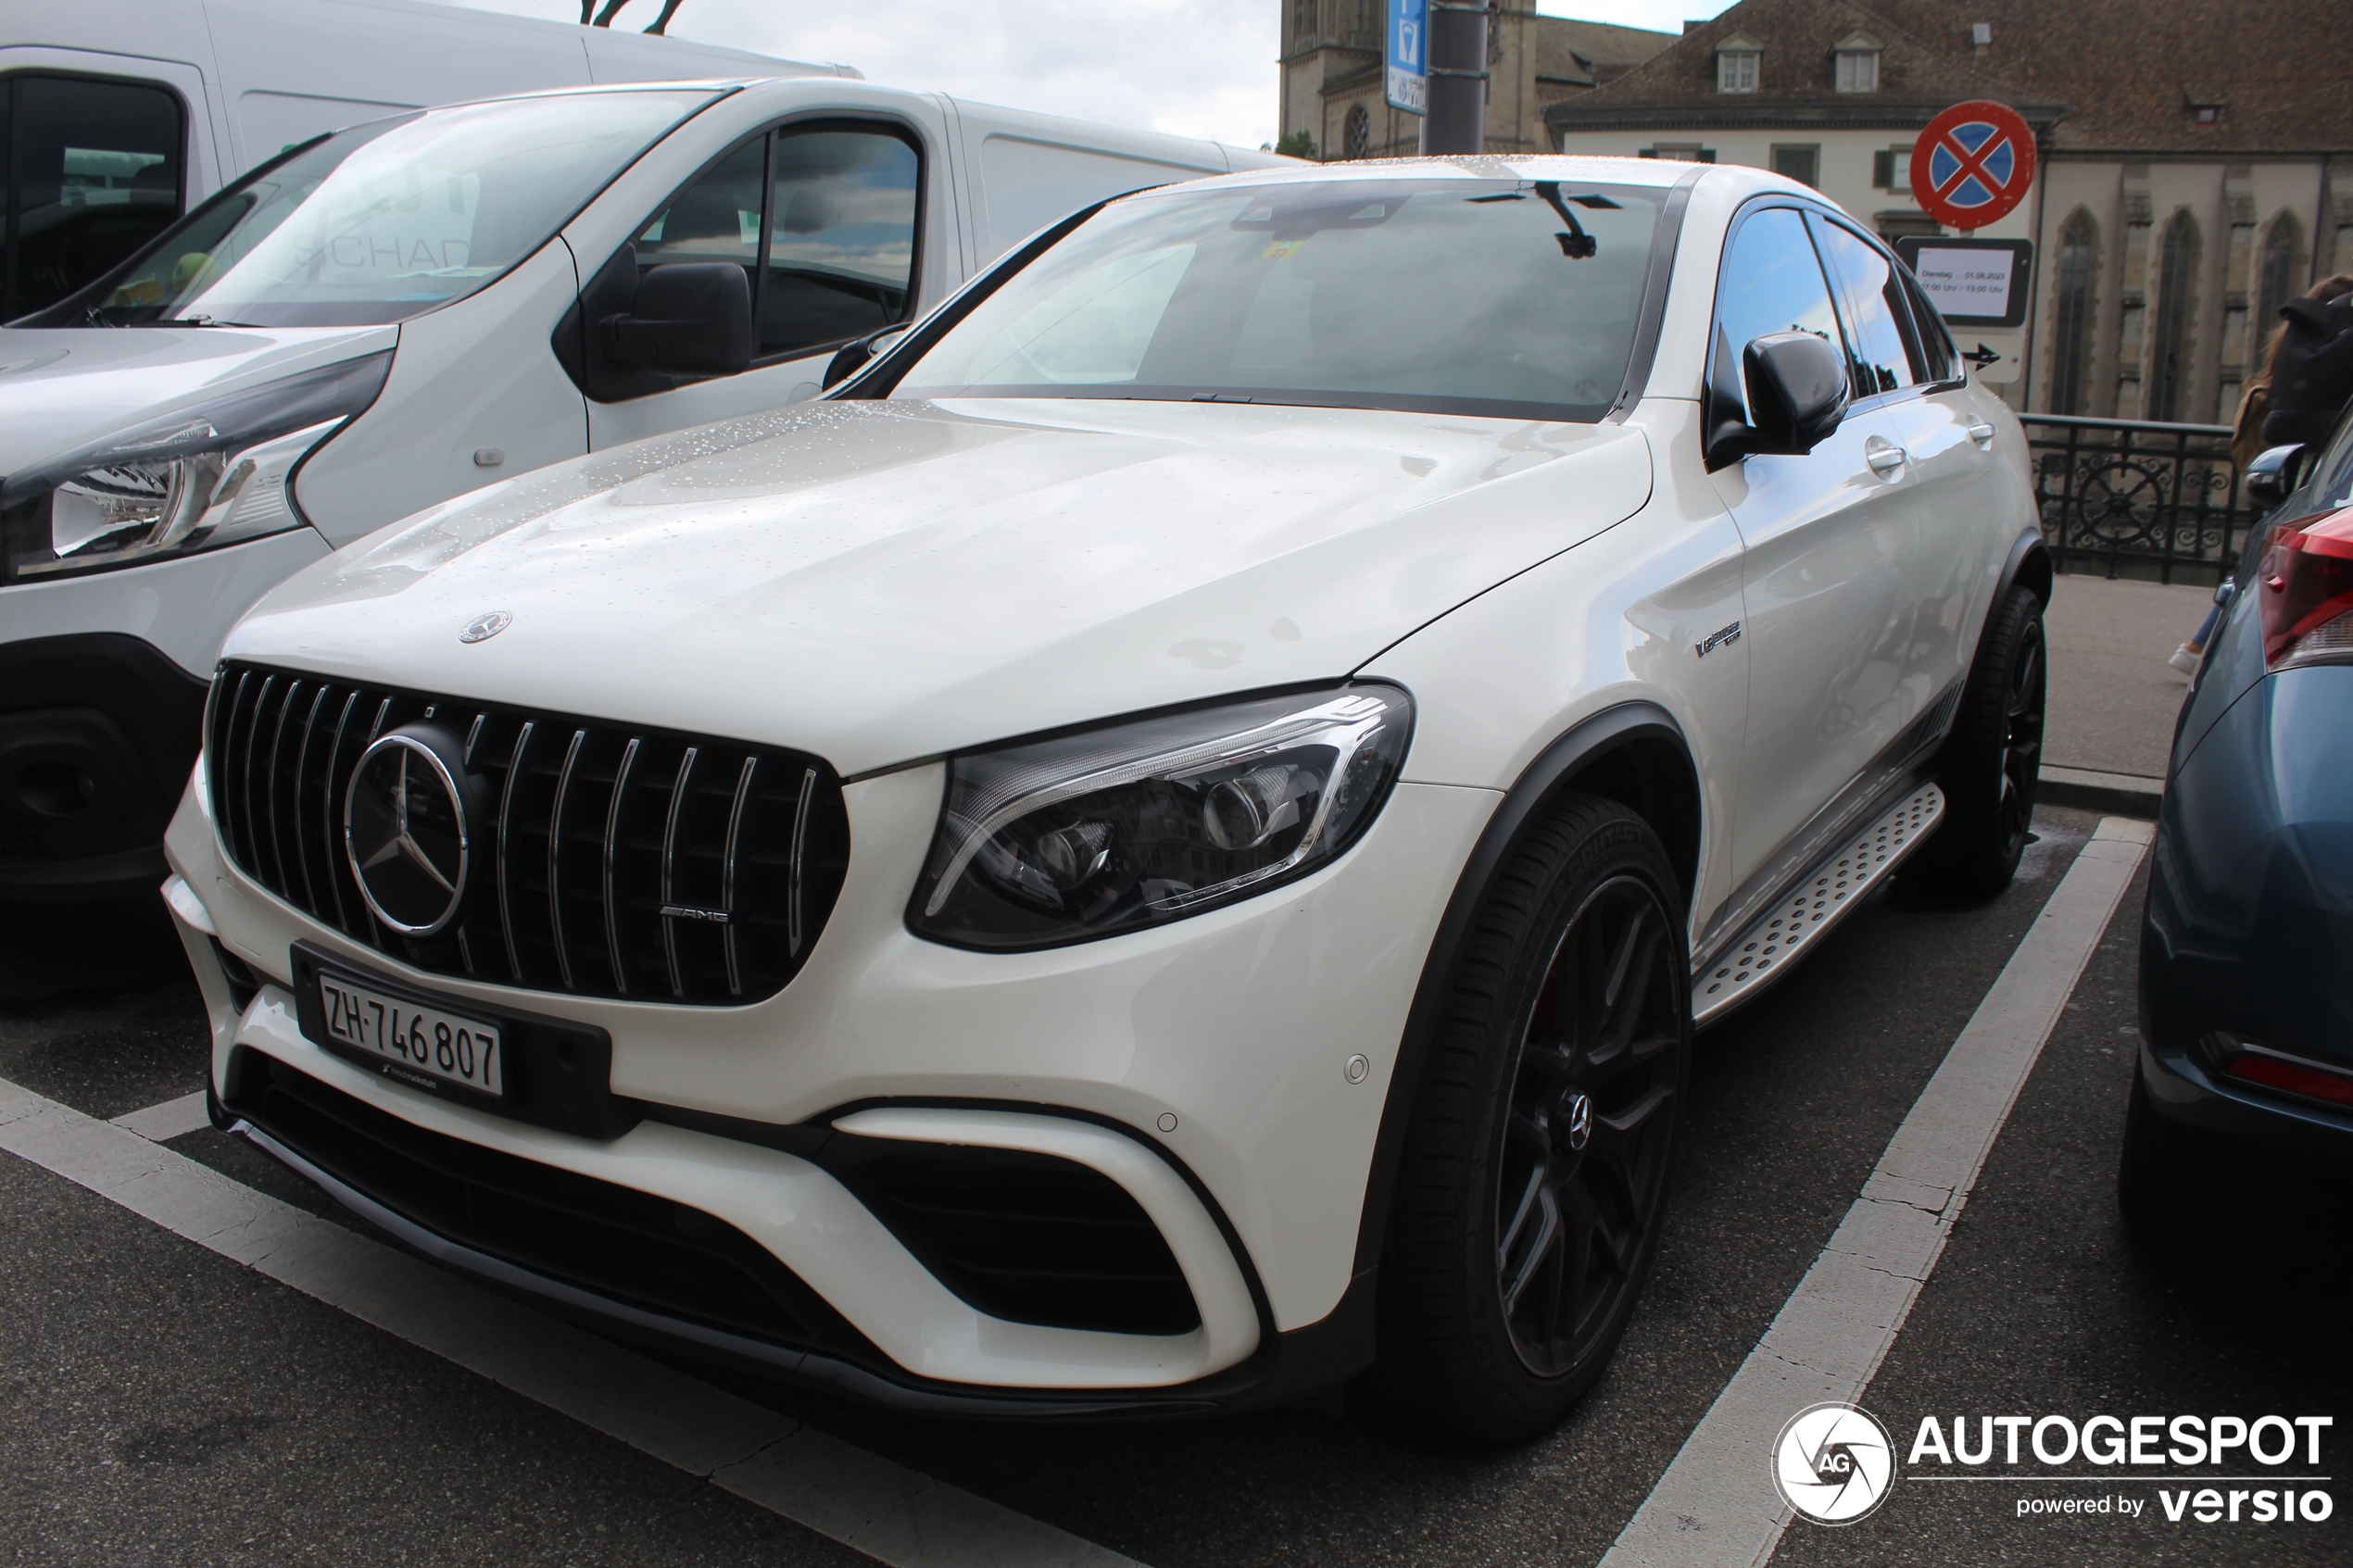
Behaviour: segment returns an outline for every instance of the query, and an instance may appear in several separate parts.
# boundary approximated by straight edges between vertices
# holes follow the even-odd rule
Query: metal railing
[[[2241,496],[2238,473],[2229,453],[2231,429],[2223,426],[2025,413],[2033,479],[2043,531],[2061,571],[2105,570],[2107,575],[2153,576],[2162,582],[2214,583],[2234,565],[2247,529],[2262,515]]]

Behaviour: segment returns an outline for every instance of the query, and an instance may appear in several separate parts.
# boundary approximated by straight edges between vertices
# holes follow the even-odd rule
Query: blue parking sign
[[[1388,0],[1385,97],[1390,107],[1416,114],[1427,113],[1427,55],[1428,49],[1427,0]]]

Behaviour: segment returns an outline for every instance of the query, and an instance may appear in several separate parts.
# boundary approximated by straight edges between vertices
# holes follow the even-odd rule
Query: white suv
[[[1541,157],[1354,165],[1232,176],[1111,201],[1049,232],[963,290],[824,400],[637,443],[451,501],[301,571],[233,632],[212,692],[204,759],[169,835],[172,900],[213,1014],[216,1117],[434,1256],[709,1354],[913,1407],[1042,1413],[1225,1409],[1290,1399],[1365,1371],[1437,1427],[1492,1438],[1541,1430],[1598,1376],[1624,1327],[1655,1247],[1692,1032],[1764,986],[1902,861],[1931,889],[1977,897],[2007,882],[2027,835],[2043,711],[2041,607],[2049,588],[2017,420],[1965,375],[1945,331],[1886,249],[1803,186],[1746,169]]]

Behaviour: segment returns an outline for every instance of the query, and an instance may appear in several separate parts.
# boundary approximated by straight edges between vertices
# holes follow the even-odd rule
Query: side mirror
[[[823,386],[828,390],[845,380],[901,340],[910,328],[905,323],[887,328],[845,345],[832,358],[824,376]]]
[[[649,270],[639,282],[630,313],[606,317],[600,324],[607,357],[616,364],[680,374],[728,375],[748,368],[752,357],[753,340],[749,281],[743,266],[723,262],[660,265]]]
[[[1744,376],[1760,444],[1755,449],[1765,454],[1806,454],[1835,431],[1844,416],[1851,395],[1847,369],[1841,352],[1821,338],[1800,331],[1762,335],[1751,341],[1743,352]]]
[[[2307,448],[2298,443],[2270,447],[2250,463],[2243,478],[2243,490],[2249,502],[2265,511],[2275,508],[2284,503],[2294,487],[2294,477]]]
[[[1741,401],[1718,381],[1710,398],[1730,415],[1713,417],[1705,456],[1711,471],[1750,454],[1804,455],[1833,433],[1843,418],[1851,396],[1847,368],[1840,349],[1813,333],[1793,331],[1759,335],[1746,345],[1740,362],[1755,424],[1740,417]]]

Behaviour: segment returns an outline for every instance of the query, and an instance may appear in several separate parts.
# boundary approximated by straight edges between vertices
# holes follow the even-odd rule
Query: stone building
[[[1331,159],[1414,156],[1418,150],[1420,117],[1389,108],[1383,92],[1384,0],[1277,0],[1282,5],[1279,128],[1286,138],[1304,132],[1320,158]],[[1611,81],[1675,40],[1672,34],[1535,14],[1534,0],[1495,0],[1490,29],[1490,91],[1485,135],[1488,151],[1526,153],[1548,150],[1551,144],[1541,118],[1546,107]]]
[[[1965,332],[2003,357],[1985,375],[2015,406],[2043,411],[2204,422],[2227,420],[2261,358],[2280,302],[2332,270],[2353,270],[2353,71],[2346,64],[2353,6],[2342,0],[1744,0],[1624,73],[1543,108],[1552,145],[1565,151],[1707,159],[1776,169],[1811,184],[1888,236],[1938,232],[1910,195],[1911,141],[1937,110],[1964,99],[1989,98],[2016,107],[2037,132],[2039,173],[2022,206],[1981,235],[2034,241],[2034,273],[2025,325],[2012,332]]]

